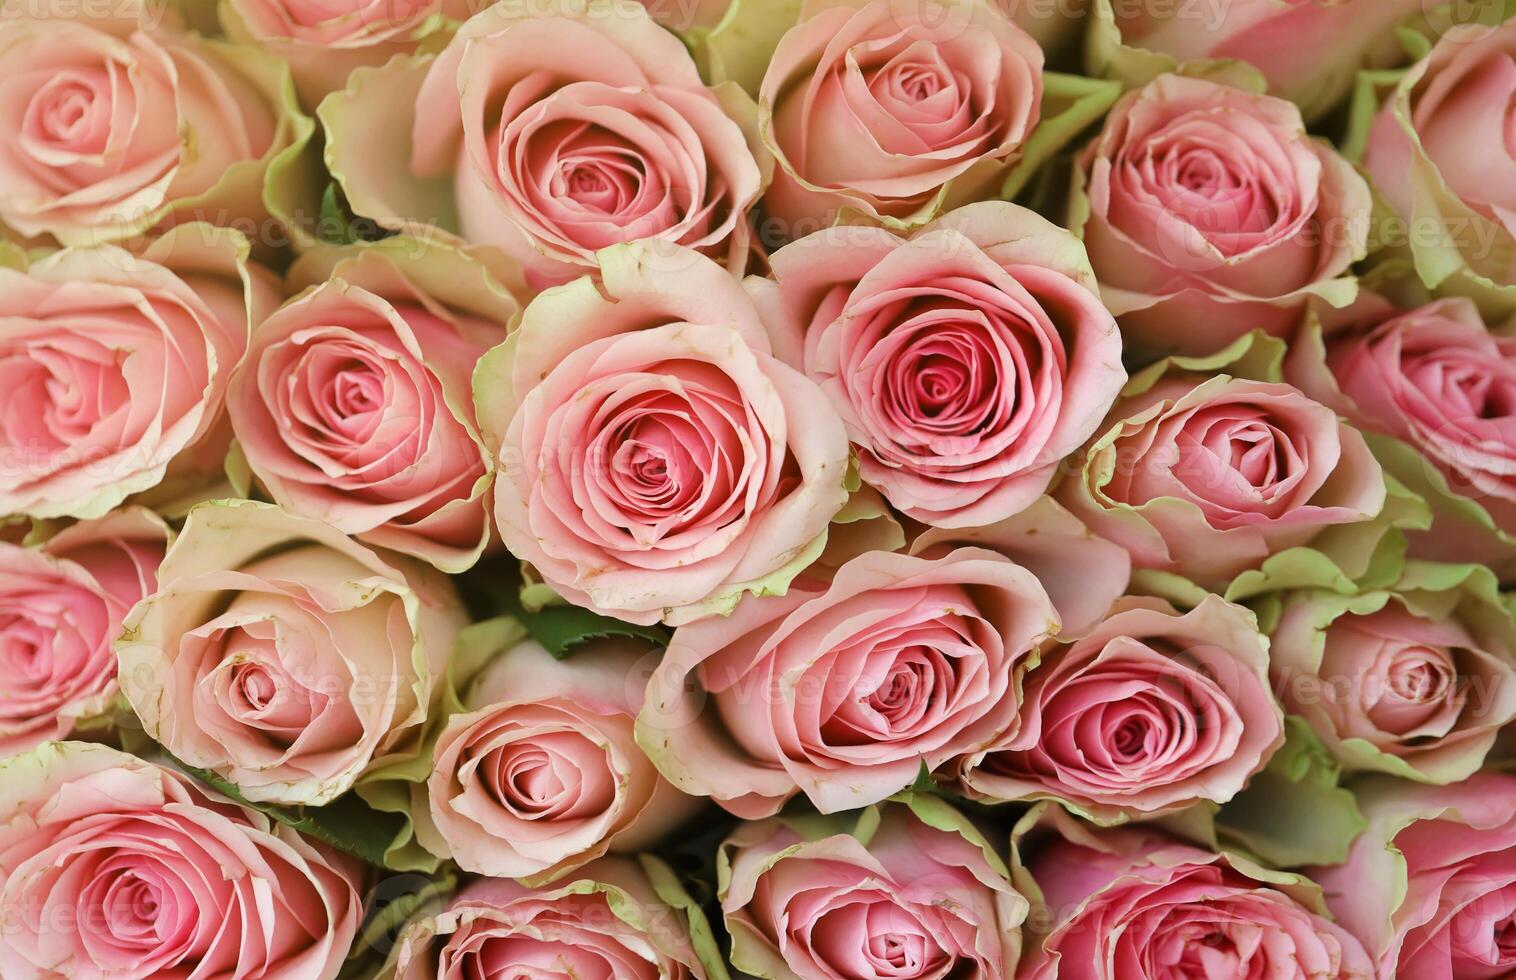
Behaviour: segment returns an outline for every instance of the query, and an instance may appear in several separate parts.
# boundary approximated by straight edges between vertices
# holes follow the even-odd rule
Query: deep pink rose
[[[1013,837],[1020,858],[1015,881],[1048,915],[1040,946],[1032,947],[1021,977],[1025,980],[1178,980],[1239,977],[1290,980],[1375,980],[1378,974],[1358,938],[1324,916],[1318,889],[1300,876],[1266,870],[1240,856],[1209,852],[1156,832],[1127,828],[1097,831],[1046,805],[1025,817]]]
[[[1071,227],[1084,239],[1106,303],[1117,316],[1129,345],[1144,352],[1209,354],[1257,327],[1282,336],[1295,328],[1312,298],[1343,307],[1357,291],[1349,267],[1365,254],[1372,201],[1368,185],[1332,147],[1307,135],[1298,108],[1291,103],[1198,78],[1165,74],[1116,103],[1099,135],[1078,158],[1079,191],[1071,210]]]
[[[727,619],[713,619],[678,629],[649,684],[647,704],[639,721],[639,739],[669,780],[687,792],[709,796],[740,817],[772,815],[791,796],[802,792],[825,814],[873,804],[911,785],[923,767],[933,770],[953,757],[983,748],[1011,729],[1020,697],[1020,680],[1039,643],[1058,630],[1058,617],[1044,589],[1029,571],[988,550],[963,547],[934,560],[873,551],[842,565],[829,585],[798,580],[786,594],[743,602]]]
[[[884,229],[839,226],[781,248],[771,259],[776,283],[751,279],[749,285],[775,324],[775,351],[822,386],[849,429],[863,477],[910,517],[936,526],[961,527],[995,523],[1027,507],[1047,488],[1058,462],[1090,437],[1126,381],[1116,323],[1101,304],[1084,252],[1074,237],[1029,210],[999,201],[961,207],[905,240]]]
[[[481,423],[500,446],[495,515],[504,544],[569,601],[633,622],[677,624],[731,610],[746,591],[778,591],[821,553],[829,521],[845,503],[846,433],[821,391],[799,372],[771,355],[766,334],[750,299],[732,275],[696,252],[666,243],[647,241],[608,249],[600,254],[601,283],[588,278],[542,293],[526,308],[519,330],[481,363],[476,379]]]
[[[237,805],[182,775],[102,746],[65,742],[41,746],[0,766],[0,972],[9,980],[43,980],[60,976],[141,980],[166,977],[223,977],[232,980],[334,980],[362,922],[362,873],[357,862],[311,842],[259,811]]]
[[[78,723],[106,712],[116,694],[116,658],[114,644],[129,608],[156,588],[156,574],[171,533],[162,520],[145,510],[131,509],[69,526],[36,548],[0,543],[0,676],[7,678],[0,704],[0,757],[18,753],[44,741],[68,737]]]
[[[829,226],[843,212],[916,224],[931,219],[943,207],[989,195],[1038,123],[1042,90],[1043,53],[1034,40],[992,3],[950,0],[843,0],[804,6],[801,21],[783,35],[764,75],[759,96],[763,139],[780,165],[762,205],[785,239]]]
[[[1267,643],[1250,612],[1211,595],[1183,616],[1160,600],[1125,599],[1108,619],[1076,642],[1044,651],[1038,664],[1026,674],[1018,722],[1001,742],[961,760],[959,780],[972,796],[998,802],[1053,797],[1103,821],[1173,812],[1201,801],[1226,803],[1262,768],[1284,739],[1282,712],[1269,689]]]
[[[898,978],[1008,980],[1014,976],[1028,902],[1010,886],[1004,865],[967,821],[940,800],[889,805],[867,820],[838,817],[795,827],[776,820],[740,825],[722,846],[719,859],[722,875],[721,907],[732,939],[731,963],[744,974],[775,978],[889,980]]]

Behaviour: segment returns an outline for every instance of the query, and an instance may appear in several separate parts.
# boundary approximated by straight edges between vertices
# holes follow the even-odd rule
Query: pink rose
[[[106,712],[116,692],[116,660],[114,644],[128,610],[156,587],[156,572],[171,534],[163,521],[144,509],[129,509],[70,526],[35,548],[0,543],[0,676],[7,678],[4,698],[0,700],[0,757],[16,754],[45,741],[68,737],[79,723]]]
[[[562,283],[595,269],[595,252],[613,244],[655,238],[697,249],[743,272],[752,243],[746,214],[764,189],[765,177],[748,140],[756,141],[755,107],[735,86],[708,89],[683,43],[626,0],[509,0],[489,6],[463,24],[445,50],[430,62],[394,63],[377,72],[356,74],[344,94],[321,107],[331,138],[327,159],[356,211],[392,228],[439,224],[468,240],[498,247],[523,265],[534,287]],[[411,145],[393,149],[408,153],[415,186],[388,173],[395,118],[377,113],[382,103],[412,99],[415,113]]]
[[[874,804],[910,786],[924,767],[933,770],[958,755],[982,749],[1011,729],[1020,697],[1021,674],[1035,658],[1038,644],[1058,630],[1058,615],[1034,575],[992,551],[964,547],[934,560],[873,551],[842,565],[829,585],[798,580],[786,594],[743,602],[730,616],[679,628],[649,683],[647,706],[639,720],[639,740],[669,780],[688,793],[710,796],[730,811],[748,819],[772,814],[800,791],[824,814]]]
[[[320,519],[369,543],[417,556],[446,571],[459,572],[473,564],[489,541],[487,496],[493,463],[474,422],[471,374],[482,353],[502,341],[519,305],[477,263],[447,246],[400,237],[344,253],[326,249],[304,258],[291,273],[294,284],[316,283],[267,319],[255,332],[246,360],[232,380],[227,409],[249,466],[274,499],[293,513]]]
[[[1409,448],[1375,440],[1375,450],[1391,473],[1424,496],[1432,506],[1435,521],[1431,532],[1411,535],[1413,555],[1449,561],[1477,561],[1489,564],[1503,577],[1516,576],[1516,432],[1512,428],[1516,395],[1516,339],[1490,333],[1470,299],[1443,299],[1409,311],[1391,310],[1365,324],[1323,338],[1312,329],[1292,348],[1286,368],[1291,380],[1356,424],[1409,444]]]
[[[496,490],[496,520],[509,551],[533,565],[544,581],[573,603],[633,622],[679,624],[732,609],[744,592],[778,591],[820,554],[829,522],[846,501],[847,436],[822,392],[800,373],[769,354],[768,337],[747,294],[729,273],[697,253],[667,243],[648,241],[608,249],[600,255],[600,283],[587,278],[541,294],[526,308],[519,329],[481,363],[476,378],[481,423],[494,435],[501,461]]]
[[[262,220],[268,216],[261,202],[262,180],[272,159],[291,145],[296,126],[281,90],[288,71],[275,60],[155,23],[165,12],[129,0],[103,15],[60,0],[35,0],[8,11],[0,30],[0,105],[5,106],[3,151],[0,155],[0,220],[24,236],[53,235],[68,245],[115,240],[141,233],[167,220]]]
[[[1268,647],[1249,611],[1208,594],[1192,611],[1182,614],[1160,600],[1129,599],[1086,637],[1044,652],[1039,663],[1025,675],[1018,721],[1001,741],[960,761],[960,783],[972,796],[998,802],[1045,798],[1057,799],[1102,822],[1174,812],[1201,801],[1227,803],[1284,742],[1283,715],[1268,686]]]
[[[163,977],[224,977],[230,980],[334,980],[362,922],[362,873],[357,863],[310,842],[256,810],[236,805],[184,776],[102,746],[65,742],[45,745],[0,764],[0,972],[9,980],[36,980],[64,976],[140,980]]]
[[[559,661],[534,641],[524,640],[499,655],[471,682],[460,713],[450,718],[434,749],[435,764],[426,786],[434,832],[423,821],[417,829],[423,844],[472,872],[499,877],[530,878],[529,883],[555,879],[608,852],[633,853],[656,842],[694,813],[698,803],[667,784],[634,741],[633,722],[644,698],[640,675],[655,652],[630,641],[600,640],[577,647],[570,658]]]
[[[1106,303],[1117,316],[1130,346],[1149,352],[1211,353],[1257,327],[1280,336],[1294,330],[1312,297],[1340,307],[1351,301],[1357,289],[1349,267],[1365,254],[1371,206],[1368,184],[1329,145],[1307,136],[1298,108],[1291,103],[1198,78],[1164,75],[1116,103],[1099,136],[1078,157],[1076,197],[1071,207],[1071,227],[1084,239]]]
[[[450,980],[463,977],[538,976],[548,975],[609,980],[703,980],[713,975],[698,956],[692,934],[703,938],[706,950],[715,946],[700,907],[681,892],[672,871],[646,856],[639,861],[607,857],[582,868],[575,880],[537,889],[497,877],[477,881],[461,892],[442,913],[414,918],[403,930],[381,980]]]
[[[1181,63],[1210,59],[1234,59],[1250,63],[1265,75],[1272,93],[1300,104],[1306,117],[1315,120],[1339,104],[1349,93],[1360,68],[1390,65],[1403,54],[1392,30],[1401,20],[1434,8],[1428,0],[1227,0],[1217,3],[1182,0],[1166,3],[1134,2],[1130,0],[1097,0],[1097,8],[1108,10],[1124,44],[1169,56]]]
[[[138,257],[113,247],[64,250],[40,259],[25,270],[0,267],[0,388],[11,393],[0,434],[0,512],[45,517],[96,517],[187,467],[219,466],[227,435],[221,417],[228,377],[246,349],[249,329],[274,302],[273,290],[245,263],[247,242],[235,233],[197,224],[172,230]]]
[[[1387,495],[1383,472],[1358,432],[1340,422],[1334,412],[1285,384],[1171,371],[1163,375],[1144,374],[1143,387],[1116,404],[1104,429],[1075,462],[1075,470],[1059,486],[1056,497],[1096,533],[1122,544],[1131,552],[1134,566],[1176,572],[1214,590],[1280,551],[1310,543],[1324,529],[1371,520],[1381,514]]]
[[[812,377],[827,392],[857,448],[860,474],[909,517],[937,526],[960,527],[995,523],[1029,506],[1049,486],[1058,462],[1090,437],[1126,381],[1116,323],[1100,302],[1084,251],[1070,234],[1022,207],[988,201],[958,209],[905,240],[884,229],[840,227],[817,233],[777,251],[771,262],[777,284],[751,279],[749,285],[776,323],[775,346],[780,356]]]
[[[464,615],[446,578],[415,561],[377,554],[318,521],[294,517],[270,505],[230,499],[196,506],[159,570],[159,591],[132,609],[119,642],[120,684],[149,735],[189,766],[214,771],[254,802],[323,805],[346,791],[363,776],[417,755],[419,734]]]
[[[1428,56],[1410,68],[1395,87],[1368,134],[1363,163],[1376,188],[1403,222],[1403,235],[1421,279],[1432,289],[1446,284],[1448,292],[1505,294],[1491,305],[1509,313],[1516,280],[1516,138],[1512,134],[1510,105],[1516,94],[1516,21],[1509,20],[1495,28],[1476,22],[1445,30]],[[1454,10],[1500,10],[1476,5]]]
[[[1023,818],[1012,837],[1017,850],[1015,881],[1035,904],[1040,902],[1048,914],[1041,944],[1033,948],[1020,976],[1026,980],[1187,980],[1191,978],[1264,977],[1286,980],[1373,980],[1378,974],[1359,940],[1324,916],[1318,889],[1298,875],[1268,871],[1238,855],[1212,853],[1152,831],[1125,828],[1097,831],[1044,804]]]
[[[1477,980],[1507,976],[1516,968],[1516,912],[1514,860],[1516,851],[1516,778],[1504,774],[1480,773],[1466,781],[1447,786],[1422,786],[1378,776],[1356,784],[1355,793],[1370,826],[1356,839],[1346,864],[1308,870],[1324,887],[1328,905],[1341,924],[1356,934],[1379,963],[1380,976],[1422,980]]]
[[[909,805],[896,803],[856,821],[840,818],[793,827],[776,820],[741,825],[720,848],[721,906],[732,940],[731,963],[744,974],[774,978],[850,978],[882,980],[905,977],[1007,980],[1014,976],[1020,948],[1020,927],[1028,912],[1027,901],[1011,887],[1004,864],[968,822],[939,799],[915,798]]]
[[[1501,597],[1494,577],[1481,567],[1410,562],[1393,588],[1348,597],[1321,590],[1294,592],[1284,598],[1270,637],[1272,668],[1282,700],[1292,713],[1303,716],[1347,771],[1375,770],[1420,781],[1445,783],[1469,777],[1480,768],[1503,727],[1516,719],[1516,623]]]
[[[763,140],[779,162],[774,184],[764,199],[765,211],[788,239],[831,225],[842,213],[915,225],[931,219],[943,207],[991,195],[1039,121],[1044,55],[1034,40],[991,3],[950,0],[841,0],[805,6],[800,22],[783,35],[761,83],[759,103]]]

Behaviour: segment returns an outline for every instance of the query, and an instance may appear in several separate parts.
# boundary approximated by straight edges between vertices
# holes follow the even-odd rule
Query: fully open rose
[[[777,819],[739,826],[721,847],[721,906],[732,941],[732,964],[747,974],[789,980],[830,977],[888,980],[895,977],[972,977],[978,980],[1011,980],[1020,950],[1020,927],[1028,912],[1027,901],[1010,886],[1004,864],[970,823],[940,800],[915,798],[908,804],[896,803],[854,819],[840,817],[804,826],[786,824]]]
[[[1103,623],[1074,643],[1045,651],[1036,667],[1027,673],[1017,724],[997,744],[961,760],[960,783],[972,796],[998,802],[1052,797],[1104,822],[1173,812],[1204,800],[1222,804],[1238,793],[1284,741],[1282,714],[1269,689],[1267,644],[1250,612],[1208,595],[1195,609],[1182,615],[1161,600],[1125,599]]]
[[[565,661],[557,660],[537,643],[524,639],[494,659],[471,683],[459,713],[450,718],[435,747],[433,770],[426,787],[431,823],[419,826],[421,841],[473,873],[538,880],[553,880],[607,852],[633,853],[659,840],[693,814],[698,804],[665,782],[634,740],[633,721],[643,699],[642,673],[657,651],[630,641],[601,640],[582,645]]]
[[[0,930],[0,971],[10,980],[38,980],[61,976],[143,980],[165,976],[334,980],[361,924],[363,872],[357,862],[312,843],[263,814],[208,791],[187,777],[103,746],[64,742],[44,745],[0,765],[0,901],[5,929]]]
[[[819,232],[779,250],[771,260],[775,280],[748,280],[774,327],[776,353],[821,384],[857,446],[861,476],[910,517],[942,527],[988,525],[1019,512],[1045,491],[1059,461],[1092,434],[1126,380],[1115,321],[1101,304],[1084,251],[1071,235],[1030,211],[1008,203],[986,202],[957,209],[905,240],[884,229],[843,227]]]
[[[1129,345],[1147,352],[1208,354],[1257,327],[1281,336],[1295,329],[1312,297],[1340,307],[1351,301],[1357,289],[1349,267],[1366,253],[1371,203],[1368,185],[1333,148],[1308,136],[1296,105],[1206,79],[1170,74],[1124,96],[1110,114],[1100,135],[1080,154],[1070,224],[1085,242],[1107,306],[1117,315]]]
[[[416,741],[463,616],[448,580],[416,562],[376,553],[325,525],[250,501],[218,501],[196,507],[159,570],[159,591],[131,611],[119,644],[121,685],[150,735],[186,764],[218,773],[250,800],[321,805],[343,793],[369,770],[416,753]]]
[[[475,376],[481,423],[500,446],[495,515],[504,544],[569,601],[634,622],[678,624],[732,609],[746,591],[779,590],[820,553],[829,522],[846,501],[847,436],[820,389],[774,356],[755,308],[735,278],[698,253],[665,243],[645,242],[608,249],[600,255],[601,283],[585,279],[541,294],[527,307],[518,332],[482,362]]]

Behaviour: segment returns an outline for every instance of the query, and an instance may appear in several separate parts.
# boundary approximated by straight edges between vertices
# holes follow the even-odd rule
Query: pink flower
[[[1294,980],[1373,980],[1377,975],[1372,961],[1357,938],[1322,915],[1319,892],[1300,876],[1268,871],[1237,855],[1212,853],[1154,832],[1129,828],[1097,831],[1079,823],[1063,811],[1043,805],[1024,818],[1012,838],[1019,852],[1015,880],[1034,902],[1042,902],[1050,916],[1040,946],[1034,948],[1021,975],[1026,980],[1187,980],[1198,977],[1264,977]]]
[[[19,753],[45,741],[69,737],[79,722],[107,712],[116,692],[116,660],[114,643],[129,608],[156,588],[156,572],[170,537],[168,526],[147,510],[131,509],[70,526],[36,548],[0,543],[0,676],[7,677],[5,697],[0,700],[0,757]]]
[[[732,609],[744,592],[781,591],[822,549],[828,524],[846,501],[847,435],[819,388],[770,354],[766,333],[751,302],[733,276],[696,252],[650,240],[608,249],[600,255],[601,284],[586,278],[539,295],[526,309],[518,332],[483,361],[476,376],[481,424],[498,439],[500,462],[495,515],[505,545],[570,602],[633,622],[679,624]]]
[[[960,527],[995,523],[1027,507],[1048,487],[1058,462],[1090,437],[1126,381],[1116,323],[1101,304],[1083,250],[1071,235],[1024,208],[988,201],[956,210],[905,240],[884,229],[839,226],[781,248],[771,259],[777,285],[751,279],[750,286],[776,324],[776,351],[821,384],[845,423],[858,452],[860,474],[908,516],[936,526]]]
[[[493,462],[478,433],[472,405],[471,374],[481,354],[505,338],[507,324],[518,312],[516,301],[459,251],[413,239],[395,238],[333,261],[331,252],[318,253],[295,268],[295,275],[320,282],[271,315],[256,331],[246,360],[233,379],[227,409],[248,464],[276,501],[294,513],[321,519],[370,543],[414,555],[447,571],[462,571],[476,560],[489,539],[487,494]]]
[[[182,775],[102,746],[65,742],[41,746],[0,766],[0,916],[0,972],[9,980],[40,980],[60,976],[143,980],[165,976],[329,980],[336,977],[362,921],[362,874],[355,862],[309,842],[257,811],[236,805]]]
[[[1079,190],[1071,211],[1071,225],[1085,242],[1106,303],[1117,316],[1130,346],[1147,352],[1209,354],[1257,327],[1280,336],[1293,330],[1313,296],[1339,307],[1351,301],[1357,289],[1349,267],[1365,254],[1371,206],[1368,184],[1330,147],[1309,137],[1294,104],[1198,78],[1165,74],[1117,102],[1097,139],[1080,154],[1077,170]]]
[[[469,871],[493,876],[553,880],[610,851],[629,854],[658,841],[696,811],[696,801],[677,792],[663,780],[634,740],[633,721],[643,699],[641,673],[655,652],[629,641],[601,640],[577,647],[569,659],[559,660],[528,639],[497,656],[470,685],[463,712],[452,716],[436,743],[434,768],[426,784],[432,828],[423,820],[417,825],[421,841]]]
[[[741,825],[721,847],[722,909],[732,940],[732,965],[746,974],[765,977],[890,979],[900,977],[973,977],[979,980],[1009,980],[1015,973],[1027,901],[1010,886],[1003,863],[965,819],[939,800],[918,800],[867,812],[854,829],[838,819],[793,828],[777,820]]]
[[[771,220],[782,225],[780,238],[795,238],[830,225],[841,213],[853,212],[871,220],[921,224],[946,206],[988,195],[1039,121],[1043,56],[1036,42],[993,4],[845,0],[804,7],[801,21],[783,35],[763,77],[759,95],[763,139],[780,166],[763,206]]]
[[[1101,625],[1075,642],[1044,652],[1039,663],[1026,674],[1018,721],[1005,739],[962,760],[961,783],[971,795],[999,802],[1052,797],[1102,821],[1170,813],[1201,801],[1223,803],[1239,792],[1284,741],[1283,715],[1269,690],[1267,645],[1249,611],[1209,594],[1195,609],[1182,615],[1159,600],[1126,599]]]
[[[686,792],[710,796],[730,811],[747,818],[770,815],[799,791],[825,814],[873,804],[911,785],[923,768],[935,769],[955,756],[980,750],[1012,730],[1020,697],[1021,675],[1035,658],[1037,645],[1058,630],[1058,617],[1042,586],[1028,571],[992,551],[962,547],[934,560],[873,551],[842,565],[829,585],[799,581],[785,595],[745,601],[731,616],[679,628],[649,684],[648,704],[639,720],[639,739],[668,779]]]

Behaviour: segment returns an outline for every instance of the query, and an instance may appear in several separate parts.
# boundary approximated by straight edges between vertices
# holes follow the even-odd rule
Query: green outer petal
[[[645,853],[637,858],[659,900],[685,916],[693,949],[707,975],[707,980],[729,980],[729,974],[713,929],[701,906],[693,899],[674,873],[663,861]]]

